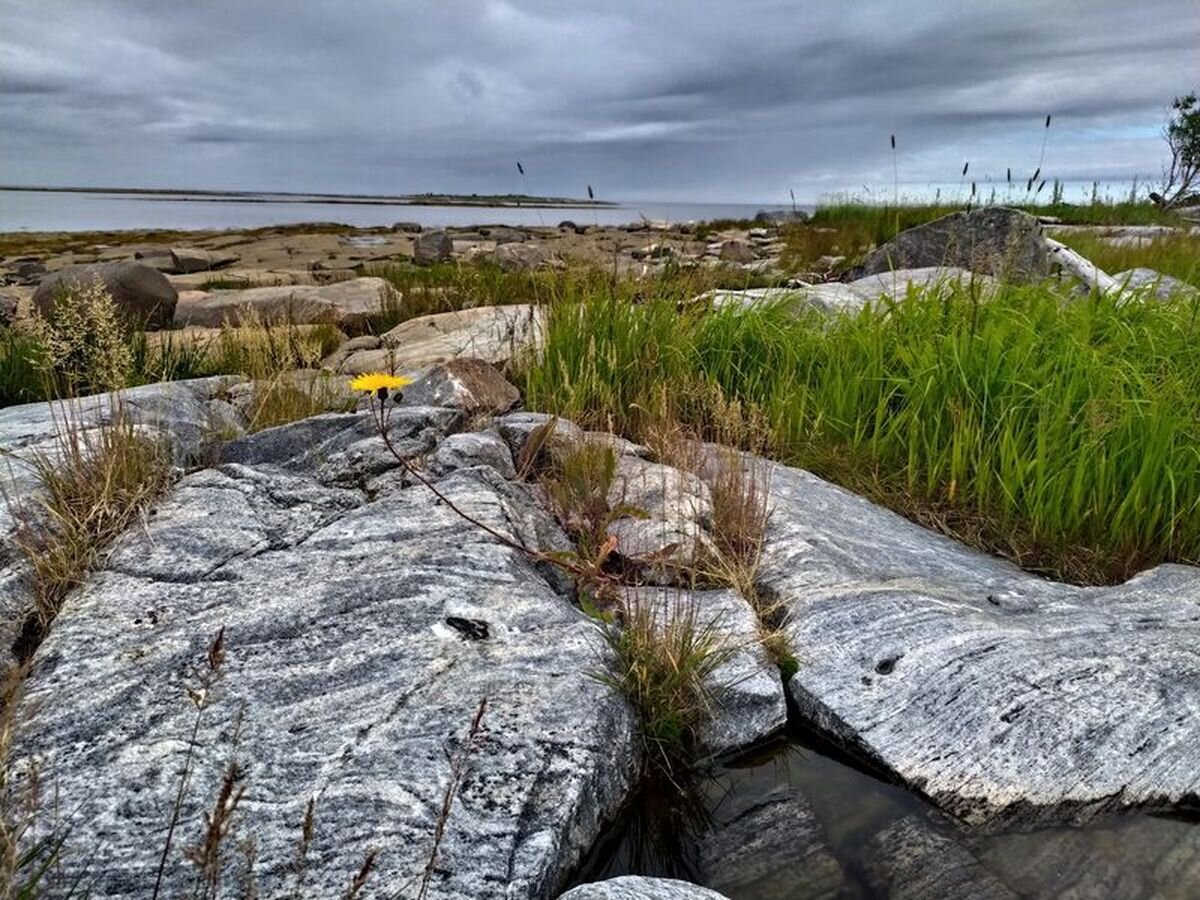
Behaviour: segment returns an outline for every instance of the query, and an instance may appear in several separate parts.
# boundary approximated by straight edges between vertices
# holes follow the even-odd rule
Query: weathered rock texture
[[[725,896],[712,890],[679,880],[638,876],[622,876],[577,887],[561,895],[559,900],[728,900]]]
[[[946,898],[970,898],[974,900],[1018,900],[1019,896],[979,863],[977,859],[957,841],[936,831],[916,817],[907,817],[894,823],[875,836],[868,850],[868,878],[874,891],[893,900],[942,900]]]
[[[150,437],[168,442],[174,462],[181,465],[205,457],[216,440],[240,433],[245,423],[221,397],[240,380],[235,377],[217,377],[138,387],[112,395],[97,395],[76,400],[28,404],[0,409],[0,672],[12,662],[11,648],[30,601],[25,560],[14,542],[15,506],[36,501],[37,480],[32,461],[60,459],[68,430],[76,429],[85,452],[96,428],[111,422],[118,410]]]
[[[529,305],[512,306],[479,307],[418,317],[404,322],[384,334],[381,348],[357,351],[339,361],[339,371],[348,374],[376,371],[409,371],[463,356],[478,358],[495,365],[501,365],[541,344],[545,318],[543,308]]]
[[[19,300],[15,293],[7,291],[0,291],[0,326],[7,326],[17,319],[19,305]]]
[[[389,283],[380,277],[360,278],[324,285],[293,285],[249,288],[244,290],[218,291],[188,298],[180,303],[176,313],[177,320],[184,325],[211,327],[242,324],[250,316],[250,321],[285,322],[300,324],[329,323],[353,332],[364,330],[372,318],[390,306],[398,305],[402,301]]]
[[[177,291],[162,273],[152,267],[129,261],[114,262],[64,267],[42,280],[33,296],[33,305],[44,316],[52,315],[55,304],[64,291],[83,288],[99,281],[108,292],[124,315],[148,328],[169,327],[173,322],[177,301]]]
[[[503,242],[493,234],[492,238],[500,243],[493,252],[493,258],[495,262],[502,270],[510,272],[535,269],[547,264],[550,259],[548,252],[544,248],[532,243],[521,243]]]
[[[785,787],[776,790],[754,805],[717,824],[701,839],[698,854],[704,883],[733,897],[763,900],[832,900],[843,896],[845,876],[825,837],[823,829],[808,802],[798,789]],[[730,801],[736,805],[738,798],[731,797]]]
[[[1051,274],[1051,261],[1041,236],[1041,227],[1034,216],[1004,207],[985,207],[968,212],[956,212],[929,223],[906,230],[870,253],[852,273],[853,278],[899,269],[952,266],[1011,280],[1036,280]]]
[[[1146,291],[1152,296],[1165,300],[1176,296],[1186,299],[1200,295],[1200,289],[1182,280],[1149,268],[1139,267],[1120,272],[1111,277],[1121,286],[1132,291]]]
[[[1046,581],[944,538],[800,470],[776,467],[770,484],[771,516],[758,581],[789,610],[788,637],[801,668],[788,685],[803,717],[854,752],[889,771],[951,813],[975,824],[1084,820],[1098,813],[1132,807],[1172,809],[1200,797],[1200,743],[1195,740],[1200,704],[1200,569],[1163,565],[1114,588],[1081,588]]]
[[[452,239],[443,231],[421,232],[416,238],[413,247],[413,261],[421,266],[449,260],[452,256],[454,247]]]
[[[236,756],[245,790],[229,842],[253,838],[260,897],[287,896],[306,803],[314,800],[316,825],[304,882],[304,896],[341,897],[368,848],[380,851],[368,884],[372,895],[391,896],[420,882],[455,759],[465,758],[462,781],[451,807],[428,896],[444,898],[549,897],[625,796],[637,754],[630,717],[622,700],[586,674],[598,664],[594,625],[551,588],[527,558],[464,524],[422,487],[382,478],[371,493],[329,485],[314,475],[320,456],[288,455],[287,427],[252,437],[291,459],[290,468],[230,464],[186,476],[140,531],[122,539],[103,571],[71,598],[37,657],[23,701],[24,728],[14,756],[17,773],[39,764],[45,797],[85,826],[71,829],[61,858],[66,878],[88,867],[92,897],[148,897],[183,768],[191,766],[163,895],[183,895],[194,874],[182,851],[198,842],[228,762]],[[497,529],[533,543],[555,527],[523,488],[481,468],[454,472],[439,482],[447,496]],[[211,638],[223,628],[226,657],[222,679],[207,694],[194,743],[197,713],[189,694]],[[335,441],[338,424],[351,435],[341,445],[361,445],[360,416],[326,416],[300,423],[293,447]],[[453,420],[434,410],[398,410],[397,439],[409,450]],[[239,884],[235,851],[223,874],[231,892]],[[473,743],[464,738],[485,698],[481,729]]]
[[[403,401],[407,405],[448,406],[464,410],[469,414],[505,414],[520,402],[520,392],[491,365],[481,359],[462,357],[436,366],[419,380],[404,390]]]
[[[1054,829],[998,836],[977,843],[976,856],[1020,896],[1051,900],[1110,900],[1114,898],[1146,898],[1150,900],[1188,900],[1200,894],[1200,828],[1195,823],[1164,818],[1142,817],[1131,820],[1118,820],[1090,830]]]
[[[797,313],[811,309],[824,313],[857,312],[885,297],[902,300],[911,289],[939,292],[962,289],[988,294],[996,290],[997,282],[992,277],[951,266],[900,269],[864,276],[848,283],[829,282],[794,288],[761,288],[742,290],[713,290],[695,299],[709,301],[717,308],[730,306],[745,308],[760,304],[783,303]]]

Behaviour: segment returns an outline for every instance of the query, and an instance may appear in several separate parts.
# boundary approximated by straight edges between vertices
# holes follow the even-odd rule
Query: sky
[[[920,194],[933,184],[1004,181],[1007,167],[1023,182],[1041,160],[1043,176],[1114,183],[1159,176],[1163,161],[1162,124],[1172,97],[1200,87],[1200,0],[842,0],[706,2],[519,0],[0,0],[0,184],[400,193],[421,191],[582,195],[590,183],[600,199],[724,202],[807,202],[842,191]]]

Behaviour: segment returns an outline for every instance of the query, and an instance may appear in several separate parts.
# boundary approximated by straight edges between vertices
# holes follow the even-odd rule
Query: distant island
[[[574,208],[615,207],[617,203],[582,198],[548,197],[523,194],[474,194],[428,193],[400,195],[371,195],[274,191],[246,191],[128,188],[124,187],[64,187],[0,185],[0,191],[9,191],[128,195],[130,199],[250,203],[311,203],[361,205],[449,206]]]

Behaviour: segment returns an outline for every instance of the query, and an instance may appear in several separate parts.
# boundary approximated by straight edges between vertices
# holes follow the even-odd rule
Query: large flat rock
[[[279,435],[256,439],[291,466],[229,464],[187,475],[138,532],[123,537],[106,566],[70,599],[35,659],[21,711],[25,724],[14,754],[18,773],[36,761],[42,776],[45,822],[52,803],[74,824],[60,858],[67,878],[87,869],[93,897],[148,897],[186,759],[192,760],[162,895],[182,896],[195,874],[183,851],[198,844],[228,761],[237,756],[246,790],[235,818],[223,883],[236,896],[239,841],[254,839],[259,897],[289,897],[306,804],[313,799],[316,819],[302,896],[341,897],[368,850],[379,852],[367,886],[370,897],[414,890],[428,861],[454,758],[464,758],[462,782],[451,805],[428,896],[442,898],[548,898],[626,796],[637,759],[632,718],[621,698],[589,676],[599,661],[595,628],[523,556],[465,525],[423,488],[386,480],[369,493],[322,483]],[[485,468],[453,471],[439,485],[455,502],[498,529],[533,541],[537,531],[557,529],[528,494]],[[226,666],[199,721],[187,691],[216,631],[224,629]],[[346,446],[362,441],[356,415],[297,425],[319,444],[337,424],[352,430]],[[475,740],[465,738],[484,699],[487,705]]]
[[[543,307],[526,304],[504,306],[486,306],[417,317],[401,323],[382,336],[382,348],[356,351],[338,361],[338,371],[347,374],[378,371],[401,372],[446,362],[459,357],[474,357],[498,366],[539,346],[543,338],[545,315]]]
[[[867,275],[849,282],[830,282],[791,288],[757,288],[742,290],[713,290],[694,299],[710,301],[715,308],[749,308],[758,305],[782,303],[797,314],[810,309],[826,314],[855,313],[883,299],[903,300],[911,290],[932,291],[939,295],[961,289],[978,291],[982,294],[995,292],[998,283],[994,278],[954,266],[932,265],[915,268],[905,268]]]
[[[30,599],[23,575],[23,561],[12,539],[14,527],[14,506],[31,501],[38,484],[34,462],[40,460],[53,461],[61,457],[66,437],[72,430],[80,434],[85,449],[91,432],[123,414],[150,437],[168,442],[175,462],[182,465],[203,455],[216,438],[238,432],[242,426],[236,413],[221,399],[227,390],[243,379],[233,376],[216,377],[142,386],[111,394],[95,395],[72,400],[26,404],[0,409],[0,669],[8,663],[12,633]]]
[[[1114,588],[1080,588],[1036,578],[1003,561],[968,549],[800,470],[775,467],[771,485],[771,516],[759,578],[761,588],[779,596],[789,612],[788,639],[801,667],[788,686],[803,716],[851,751],[882,767],[947,811],[975,825],[1085,820],[1099,813],[1133,807],[1170,810],[1200,796],[1200,745],[1195,736],[1200,716],[1200,569],[1163,565]]]
[[[217,291],[181,299],[175,311],[176,322],[186,326],[213,327],[242,324],[245,320],[302,324],[331,323],[352,332],[364,331],[372,317],[402,302],[388,281],[375,277],[364,277],[323,285],[288,285]]]

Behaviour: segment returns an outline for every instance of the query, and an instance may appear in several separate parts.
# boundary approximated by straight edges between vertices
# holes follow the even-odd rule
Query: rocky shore
[[[80,272],[101,276],[127,309],[157,324],[215,328],[246,312],[338,326],[347,340],[325,363],[327,378],[384,370],[413,376],[381,427],[371,398],[256,432],[237,400],[248,380],[231,376],[149,385],[108,396],[0,409],[0,443],[11,463],[0,475],[6,496],[30,497],[37,484],[21,462],[54,453],[61,422],[98,430],[119,410],[170,447],[175,482],[71,593],[31,659],[17,701],[10,773],[16,784],[35,782],[35,834],[59,841],[55,885],[87,884],[91,897],[188,896],[213,823],[229,812],[222,839],[237,852],[212,864],[228,895],[340,897],[361,872],[371,896],[599,900],[885,897],[1180,897],[1200,888],[1200,710],[1200,569],[1163,564],[1115,587],[1083,588],[1043,579],[921,527],[805,471],[746,454],[732,458],[760,473],[769,515],[753,583],[732,588],[629,575],[626,605],[673,605],[719,636],[728,651],[708,677],[713,700],[695,764],[703,772],[784,733],[807,730],[911,800],[915,810],[853,835],[864,856],[846,859],[844,828],[794,785],[725,811],[696,840],[691,881],[629,875],[567,889],[580,864],[635,799],[646,759],[635,708],[602,676],[615,651],[602,637],[603,617],[547,556],[573,547],[548,491],[526,474],[546,437],[613,448],[612,507],[635,509],[604,524],[628,575],[714,540],[714,497],[705,480],[638,445],[529,410],[495,365],[542,340],[543,311],[533,305],[485,307],[412,319],[381,335],[363,334],[366,315],[403,297],[357,268],[374,260],[492,259],[500,268],[536,268],[587,259],[634,268],[672,261],[770,270],[781,251],[773,224],[705,238],[648,223],[633,229],[481,229],[213,237],[182,247],[131,246],[3,262],[20,314]],[[883,247],[845,280],[697,298],[741,307],[784,294],[803,309],[855,310],[914,284],[1055,276],[1126,292],[1131,280],[1067,258],[1030,217],[966,215]],[[0,507],[0,595],[10,633],[29,613],[27,562],[18,551],[13,510]],[[1086,829],[1106,830],[1149,848],[1144,871],[1118,871]],[[778,615],[787,664],[763,645],[764,602]],[[780,866],[803,876],[770,888]],[[215,276],[248,286],[213,288]]]

